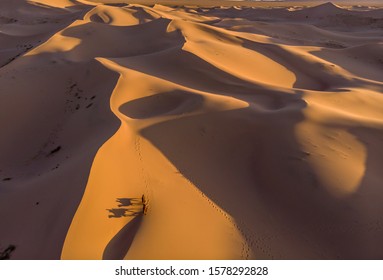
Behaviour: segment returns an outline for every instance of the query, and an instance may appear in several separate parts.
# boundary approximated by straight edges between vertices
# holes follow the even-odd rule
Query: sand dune
[[[383,55],[382,10],[377,7],[350,9],[330,3],[306,8],[289,6],[275,8],[174,6],[131,4],[106,4],[87,1],[16,1],[0,0],[0,222],[0,252],[14,244],[13,259],[381,259],[383,239],[381,168],[383,164]]]

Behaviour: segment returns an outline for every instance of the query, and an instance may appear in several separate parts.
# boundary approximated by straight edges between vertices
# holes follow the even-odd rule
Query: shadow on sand
[[[118,203],[118,208],[106,209],[112,214],[107,217],[112,218],[133,217],[133,219],[128,222],[110,241],[105,248],[103,255],[103,260],[116,260],[123,259],[127,253],[133,241],[142,221],[143,215],[143,206],[141,198],[117,198],[116,201]]]
[[[129,250],[130,247],[134,240],[136,234],[139,228],[143,218],[143,212],[137,214],[137,215],[118,232],[110,241],[107,245],[104,251],[102,259],[105,260],[119,260],[123,259]]]
[[[117,198],[116,201],[118,204],[118,208],[105,209],[109,212],[108,218],[119,218],[133,216],[137,216],[142,210],[143,205],[141,199],[137,198]]]
[[[307,105],[302,97],[302,93],[297,92],[294,98],[288,98],[284,106],[267,112],[251,107],[221,112],[211,112],[164,121],[145,128],[140,133],[164,154],[178,170],[214,202],[232,216],[243,231],[243,235],[257,258],[264,259],[375,259],[381,257],[377,251],[371,248],[374,243],[379,247],[383,242],[382,236],[382,224],[376,224],[379,219],[374,211],[367,213],[365,208],[369,203],[370,191],[366,190],[365,199],[357,195],[341,198],[331,195],[320,181],[308,161],[309,153],[305,153],[295,135],[295,126],[306,119],[303,112]],[[364,212],[378,229],[369,233],[364,221]],[[372,189],[363,183],[360,188]],[[143,107],[145,98],[138,103]],[[368,163],[366,173],[368,175],[370,167]],[[349,130],[344,126],[340,128]]]

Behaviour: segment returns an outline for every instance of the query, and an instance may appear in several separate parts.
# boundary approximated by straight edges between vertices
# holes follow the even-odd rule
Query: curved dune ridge
[[[0,0],[0,222],[0,253],[13,245],[9,258],[15,259],[381,259],[383,240],[382,198],[383,132],[383,10],[371,7],[362,11],[350,10],[330,3],[308,8],[203,7],[126,4],[106,4],[74,0],[44,1]]]

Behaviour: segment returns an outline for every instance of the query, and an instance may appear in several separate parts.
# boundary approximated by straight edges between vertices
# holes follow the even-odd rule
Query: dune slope
[[[32,2],[3,2],[0,14],[0,130],[0,252],[11,244],[16,246],[10,258],[20,259],[380,259],[383,236],[381,173],[383,154],[380,148],[383,140],[383,31],[382,10],[350,11],[330,3],[305,9],[280,8],[276,9],[172,7],[119,4],[112,5],[63,0],[53,4],[43,0]]]

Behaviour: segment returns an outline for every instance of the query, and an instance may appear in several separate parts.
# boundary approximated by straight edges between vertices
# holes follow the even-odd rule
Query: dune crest
[[[18,259],[370,259],[380,259],[383,240],[381,173],[383,131],[382,30],[381,9],[354,10],[329,3],[310,8],[281,6],[277,8],[175,6],[114,3],[110,4],[87,1],[2,1],[0,5],[0,130],[0,220],[8,226],[0,228],[0,251],[12,244],[11,258]]]

